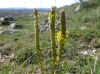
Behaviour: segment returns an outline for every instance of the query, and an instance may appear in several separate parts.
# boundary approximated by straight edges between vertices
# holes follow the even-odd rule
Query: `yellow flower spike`
[[[59,46],[58,44],[58,56],[57,57],[59,58],[56,59],[58,63],[61,59],[61,58],[64,48],[66,40],[67,42],[68,37],[68,33],[69,33],[67,29],[66,31],[66,23],[65,14],[65,10],[63,10],[65,9],[61,10],[60,15],[61,15],[60,20],[60,30],[57,34],[57,38],[56,36]]]
[[[51,40],[52,52],[52,60],[53,60],[52,73],[50,74],[54,74],[55,65],[56,61],[56,48],[55,35],[55,26],[56,18],[55,9],[56,8],[52,7],[49,14],[50,26],[50,32]]]

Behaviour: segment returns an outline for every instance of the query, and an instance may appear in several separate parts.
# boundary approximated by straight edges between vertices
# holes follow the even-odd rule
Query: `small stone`
[[[89,53],[86,51],[79,51],[79,54],[87,55]]]

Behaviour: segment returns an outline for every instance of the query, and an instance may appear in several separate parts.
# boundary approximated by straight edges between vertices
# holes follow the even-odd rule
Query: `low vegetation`
[[[64,7],[65,11],[66,23],[66,29],[69,31],[68,36],[68,40],[64,43],[66,43],[64,48],[65,48],[62,54],[62,57],[60,62],[55,67],[55,74],[100,74],[100,32],[100,9],[100,5],[96,6],[94,7],[96,8],[85,8],[79,11],[75,12],[75,8],[79,5],[77,2],[76,4],[72,4],[74,5]],[[12,54],[14,54],[14,58],[12,58],[3,62],[0,62],[0,74],[40,74],[41,72],[41,68],[38,64],[38,60],[36,56],[37,56],[35,48],[35,33],[34,22],[35,18],[32,16],[25,16],[23,17],[19,17],[16,21],[12,21],[9,23],[15,22],[18,24],[23,26],[23,28],[18,28],[15,30],[19,30],[16,33],[9,35],[6,33],[0,35],[0,50],[2,57],[1,59],[6,56],[12,56]],[[43,68],[44,74],[50,74],[52,70],[52,66],[53,62],[51,59],[52,55],[52,50],[51,52],[52,47],[51,44],[50,33],[46,31],[42,31],[44,32],[40,32],[40,51],[42,52],[43,62]],[[39,13],[39,24],[41,24],[44,20],[44,19],[48,17],[48,15],[40,15]],[[55,10],[59,17],[60,17],[59,13],[62,8],[59,8]],[[5,29],[9,28],[8,27],[8,25],[0,25],[0,27],[2,27]],[[59,47],[57,43],[56,46],[57,51]],[[57,34],[58,30],[56,33]]]

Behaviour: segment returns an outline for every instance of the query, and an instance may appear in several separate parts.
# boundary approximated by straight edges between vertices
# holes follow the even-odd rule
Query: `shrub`
[[[8,21],[3,21],[2,20],[1,25],[10,25],[10,22]]]
[[[96,8],[94,7],[100,6],[100,4],[99,0],[86,0],[88,1],[84,0],[80,0],[81,8],[81,9],[88,8]]]
[[[100,1],[99,3],[100,0],[88,0],[89,5],[92,6],[100,6]]]

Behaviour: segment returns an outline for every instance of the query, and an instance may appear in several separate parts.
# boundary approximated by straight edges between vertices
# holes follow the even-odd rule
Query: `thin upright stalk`
[[[60,24],[61,22],[60,26],[61,36],[62,37],[59,48],[59,52],[58,53],[61,60],[61,56],[63,52],[65,43],[66,33],[66,25],[65,12],[64,10],[61,10],[60,15],[61,15],[60,20]]]
[[[41,67],[41,74],[45,74],[43,72],[42,63],[43,65],[42,60],[42,54],[40,50],[40,45],[39,38],[39,34],[40,30],[38,22],[38,17],[39,17],[37,9],[34,9],[34,14],[35,22],[34,20],[35,32],[35,40],[36,44],[35,42],[36,46],[36,49],[38,62],[40,67]]]
[[[51,40],[52,52],[52,60],[53,60],[52,73],[50,74],[54,74],[55,65],[56,59],[56,48],[55,35],[55,22],[56,18],[55,9],[56,8],[52,7],[49,14],[50,24],[50,32]]]
[[[61,59],[62,54],[64,50],[65,43],[68,36],[67,34],[68,32],[66,29],[66,23],[65,14],[65,10],[63,10],[65,9],[61,10],[60,15],[61,16],[60,19],[60,32],[59,30],[57,37],[59,46],[58,44],[58,52],[57,61],[58,63]]]

